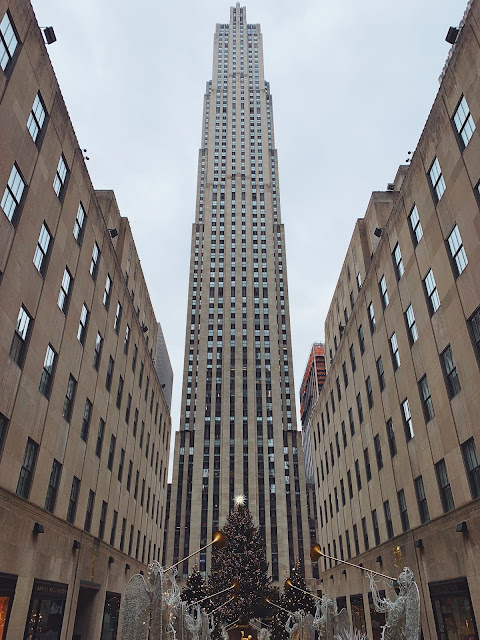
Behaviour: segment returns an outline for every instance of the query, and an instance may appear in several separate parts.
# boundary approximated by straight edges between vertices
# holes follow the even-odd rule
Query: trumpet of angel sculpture
[[[347,609],[342,609],[339,613],[337,608],[336,599],[325,595],[317,601],[314,622],[314,629],[318,632],[320,640],[332,640],[337,637],[347,638],[350,633],[350,624]]]
[[[174,577],[170,578],[172,589],[167,591],[167,579],[159,563],[155,561],[148,566],[148,572],[146,577],[140,574],[133,575],[127,584],[122,604],[122,640],[164,640],[171,620],[171,605],[168,601],[167,595],[173,603],[176,599],[172,596],[172,592],[176,586]]]
[[[309,613],[307,613],[303,610],[299,610],[290,614],[285,624],[285,629],[289,635],[289,640],[314,640],[315,637],[314,620],[313,616]]]
[[[398,596],[393,600],[386,598],[381,598],[374,579],[375,573],[369,572],[370,587],[374,606],[377,612],[385,613],[386,621],[382,629],[382,640],[418,640],[420,625],[420,600],[419,591],[412,571],[406,566],[398,577],[399,592]]]

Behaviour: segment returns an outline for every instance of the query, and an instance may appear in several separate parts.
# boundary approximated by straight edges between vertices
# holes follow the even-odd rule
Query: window
[[[83,236],[83,232],[85,223],[85,213],[81,202],[80,201],[77,213],[76,218],[74,223],[73,234],[76,241],[78,245],[81,245],[82,240]]]
[[[114,511],[112,520],[112,524],[110,538],[110,546],[114,546],[116,534],[116,530],[118,515],[118,513],[115,509]]]
[[[100,333],[101,332],[97,332],[93,361],[93,367],[98,371],[100,363],[103,345],[103,338]]]
[[[470,487],[472,498],[474,499],[480,496],[480,464],[476,450],[474,439],[472,437],[462,445],[462,450],[464,461],[466,471]]]
[[[27,123],[27,128],[34,142],[38,143],[40,141],[39,134],[45,121],[46,114],[44,105],[40,93],[37,93],[34,100],[32,108]]]
[[[363,411],[363,407],[360,393],[358,393],[356,398],[359,420],[360,424],[362,424],[364,417]]]
[[[357,486],[358,491],[362,490],[362,485],[360,469],[359,463],[358,459],[356,460],[355,461],[355,470]]]
[[[352,372],[355,372],[356,368],[356,361],[355,357],[354,348],[352,344],[349,349],[350,356],[352,369]]]
[[[86,514],[85,519],[84,529],[86,532],[90,532],[94,506],[95,496],[95,492],[89,489],[89,494],[87,502]]]
[[[387,534],[388,539],[392,539],[394,537],[393,522],[392,524],[391,510],[389,502],[389,500],[387,500],[383,503],[384,507],[384,511],[386,524]]]
[[[104,292],[103,299],[103,303],[106,309],[108,310],[110,302],[111,294],[112,281],[109,275],[110,274],[107,274]]]
[[[85,303],[83,303],[77,333],[77,338],[80,344],[84,345],[88,321],[89,313],[88,309]]]
[[[344,381],[345,388],[349,387],[348,386],[348,376],[345,362],[343,362],[342,365],[342,369]],[[480,311],[479,311],[478,332],[479,337],[478,340],[479,346],[480,344]]]
[[[403,488],[397,493],[398,499],[399,508],[402,527],[403,532],[408,531],[410,527],[409,522],[407,507],[405,495]]]
[[[368,307],[368,311],[370,328],[371,333],[375,332],[376,324],[374,312],[373,302],[371,302]]]
[[[103,419],[101,418],[100,418],[97,436],[96,447],[95,454],[96,452],[97,457],[101,457],[105,427],[105,423]]]
[[[428,383],[426,374],[419,382],[419,388],[425,419],[426,422],[430,421],[435,415],[433,406],[433,402],[431,396]]]
[[[420,222],[419,217],[418,211],[416,205],[414,205],[409,215],[409,223],[413,241],[415,247],[417,246],[421,239],[423,235],[423,230]]]
[[[44,360],[44,364],[41,376],[39,388],[40,393],[47,398],[51,397],[50,396],[51,387],[56,363],[56,359],[57,355],[53,349],[50,344],[47,347],[46,355]]]
[[[381,356],[380,356],[376,362],[380,390],[383,391],[385,387],[385,377],[383,363]]]
[[[70,495],[66,518],[68,523],[74,524],[77,507],[80,485],[80,480],[74,475],[72,482],[71,490]]]
[[[391,352],[393,367],[395,372],[399,368],[400,364],[400,359],[397,339],[396,337],[396,333],[393,333],[389,340]]]
[[[123,348],[125,354],[129,354],[128,353],[130,338],[130,328],[128,324],[127,323],[126,327],[124,343]]]
[[[405,317],[410,345],[413,345],[417,341],[418,337],[418,333],[414,314],[412,305],[410,304],[407,309],[405,313]]]
[[[366,518],[362,518],[362,528],[364,543],[365,551],[369,551],[369,544],[368,533],[367,529]]]
[[[127,424],[129,423],[131,408],[132,397],[130,393],[129,392],[127,399],[127,401],[125,413],[125,421]]]
[[[90,424],[92,409],[92,405],[91,401],[87,397],[85,404],[83,417],[82,422],[80,435],[81,439],[87,443]]]
[[[366,471],[366,474],[367,482],[371,480],[372,476],[371,470],[371,466],[369,456],[368,448],[364,448],[364,459]]]
[[[66,266],[63,276],[60,290],[58,298],[58,305],[62,312],[66,315],[68,309],[69,299],[72,283],[72,277],[67,267]]]
[[[339,377],[337,377],[336,380],[337,395],[338,401],[340,401],[342,396],[340,382]]]
[[[466,147],[475,130],[475,125],[465,98],[463,95],[453,117],[453,119],[461,144],[462,149]]]
[[[342,435],[344,449],[347,445],[347,437],[345,423],[343,420],[341,425],[342,431]]]
[[[448,347],[441,353],[441,360],[446,382],[448,394],[450,399],[459,393],[461,389],[461,387],[450,344]]]
[[[380,536],[378,519],[376,510],[373,510],[371,516],[372,514],[372,523],[374,534],[375,544],[377,547],[380,543]]]
[[[107,469],[111,471],[113,467],[114,455],[115,453],[116,439],[114,435],[111,435],[111,437],[107,462]]]
[[[405,399],[402,404],[404,423],[405,434],[407,441],[408,441],[414,437],[413,423],[412,420],[408,399]]]
[[[355,548],[356,555],[359,555],[360,551],[357,526],[355,523],[353,526],[353,533]]]
[[[362,284],[361,276],[359,272],[356,275],[357,287],[358,291],[360,291]]]
[[[91,261],[89,272],[93,279],[95,280],[97,275],[98,266],[100,255],[100,251],[97,242],[94,242],[94,244]]]
[[[435,157],[428,174],[432,191],[434,198],[435,204],[437,204],[441,198],[446,188],[445,183],[437,157]]]
[[[53,184],[53,188],[59,199],[63,198],[65,191],[66,184],[68,176],[68,168],[63,154],[61,154],[55,176]]]
[[[135,343],[133,351],[132,364],[132,371],[135,372],[136,368],[137,357],[138,353],[138,348],[136,344]]]
[[[117,478],[120,483],[122,481],[124,465],[125,455],[125,449],[122,448],[121,451]]]
[[[23,498],[28,499],[30,492],[38,451],[38,444],[30,438],[28,438],[24,455],[23,463],[22,464],[17,485],[16,494]]]
[[[45,510],[53,513],[55,509],[55,504],[57,501],[58,486],[60,483],[60,477],[62,473],[62,466],[59,461],[54,458],[52,464],[52,469],[50,472],[50,480],[48,481],[47,494],[45,500]]]
[[[8,419],[4,415],[0,413],[0,460],[3,449],[3,447],[5,442],[8,429],[8,425],[9,423]]]
[[[397,280],[400,280],[404,273],[404,267],[400,248],[398,243],[397,243],[392,254],[393,261]]]
[[[107,514],[107,510],[108,504],[104,501],[102,501],[102,505],[99,523],[99,530],[98,537],[102,540],[104,536],[106,521]]]
[[[428,522],[430,519],[427,501],[424,488],[423,479],[421,475],[414,480],[415,489],[417,500],[421,524]]]
[[[140,364],[139,378],[138,385],[141,389],[143,382],[144,364],[142,360]]]
[[[4,72],[13,57],[18,44],[18,40],[8,12],[6,12],[0,24],[0,66]]]
[[[439,488],[440,496],[444,513],[445,513],[454,509],[454,502],[446,467],[445,460],[441,459],[435,466],[436,475]]]
[[[114,366],[114,362],[113,358],[109,355],[109,361],[107,370],[106,381],[105,385],[107,390],[110,391],[112,382]]]
[[[14,225],[18,216],[19,210],[26,184],[22,177],[16,164],[14,164],[1,202],[1,206],[9,221]]]
[[[383,459],[379,434],[374,435],[374,445],[377,464],[377,467],[379,471],[383,468]]]
[[[365,341],[364,336],[363,327],[361,324],[358,329],[358,332],[359,346],[361,354],[363,354],[365,350]]]
[[[46,272],[47,267],[50,244],[52,237],[45,222],[42,225],[39,237],[33,259],[33,262],[39,273],[44,277]]]
[[[451,260],[455,276],[458,277],[464,270],[468,263],[467,257],[459,230],[456,224],[447,239],[450,252]]]
[[[347,481],[349,492],[349,496],[351,500],[353,497],[353,488],[351,476],[351,472],[349,469],[347,472]]]
[[[386,421],[386,427],[387,435],[391,457],[395,456],[397,452],[395,434],[392,420],[391,418]]]
[[[70,422],[71,417],[73,409],[73,405],[76,389],[77,382],[74,377],[70,374],[68,382],[67,387],[62,413],[63,418],[68,422]]]
[[[355,433],[355,427],[354,423],[353,414],[352,408],[349,408],[348,413],[349,419],[349,423],[351,435],[352,437]]]
[[[131,486],[132,473],[133,467],[133,463],[131,459],[129,462],[128,472],[127,475],[126,489],[129,493]]]
[[[428,299],[427,301],[429,306],[430,314],[432,315],[436,312],[440,305],[439,297],[432,269],[430,269],[427,274],[424,280],[424,284],[426,293]]]
[[[373,391],[370,376],[368,376],[365,382],[366,385],[367,397],[369,408],[372,408],[374,403],[373,395]]]
[[[117,334],[119,333],[120,324],[121,320],[122,312],[122,307],[120,303],[118,301],[117,305],[115,317],[114,322],[114,329]]]
[[[116,405],[119,410],[121,406],[123,392],[124,382],[124,381],[121,375],[119,378],[117,393],[116,404]]]
[[[379,283],[380,296],[382,301],[382,306],[384,310],[388,305],[389,301],[389,300],[386,282],[385,276],[383,275]]]

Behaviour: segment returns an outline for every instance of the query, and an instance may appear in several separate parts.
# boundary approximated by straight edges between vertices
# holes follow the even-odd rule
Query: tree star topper
[[[242,494],[239,495],[234,498],[235,507],[236,506],[245,506],[246,500],[246,496]]]

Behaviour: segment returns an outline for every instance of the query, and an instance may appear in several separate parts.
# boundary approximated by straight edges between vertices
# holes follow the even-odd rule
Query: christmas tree
[[[193,570],[188,578],[185,586],[181,594],[181,599],[190,604],[194,603],[206,597],[207,593],[206,588],[205,581],[201,574],[198,570],[196,566],[194,566]]]
[[[284,592],[275,604],[290,612],[294,612],[299,610],[303,610],[307,613],[315,614],[315,601],[313,597],[304,591],[308,591],[304,577],[300,574],[300,565],[297,560],[291,574],[289,581],[290,585],[286,583]],[[275,613],[272,619],[271,630],[271,640],[288,640],[288,635],[285,629],[285,624],[288,618],[289,614],[277,608],[273,607]]]
[[[251,618],[258,617],[260,612],[263,608],[265,598],[270,591],[267,560],[266,562],[265,544],[253,522],[250,512],[246,506],[244,496],[235,499],[235,507],[228,517],[223,530],[227,538],[227,545],[222,549],[216,550],[212,555],[212,570],[208,583],[208,590],[211,595],[231,586],[235,578],[241,587],[237,598],[228,602],[218,610],[216,616],[217,620],[224,624],[240,620],[245,624]],[[209,610],[212,610],[228,600],[233,591],[229,591],[209,601]]]

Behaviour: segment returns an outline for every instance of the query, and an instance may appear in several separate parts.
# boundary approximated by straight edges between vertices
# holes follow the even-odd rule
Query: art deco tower
[[[264,78],[261,26],[247,24],[245,7],[231,7],[229,24],[217,24],[214,41],[213,80],[207,83],[204,105],[202,143],[199,156],[196,216],[192,231],[190,275],[180,430],[176,436],[168,531],[164,552],[164,563],[176,562],[210,541],[212,533],[221,527],[233,505],[234,495],[243,494],[266,543],[267,557],[274,580],[282,580],[298,557],[303,566],[309,543],[301,433],[297,432],[289,314],[284,232],[280,212],[277,156],[274,140],[272,101],[269,85]],[[179,573],[186,577],[195,561],[202,572],[209,571],[211,549],[182,566]],[[311,564],[307,564],[307,576],[311,575]]]

